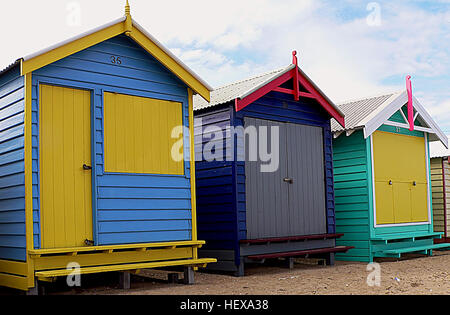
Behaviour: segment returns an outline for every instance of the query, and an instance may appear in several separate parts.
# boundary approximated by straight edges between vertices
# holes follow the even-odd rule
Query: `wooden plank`
[[[183,242],[173,242],[153,243],[139,244],[117,245],[86,247],[63,248],[55,249],[41,249],[28,251],[30,255],[46,255],[66,253],[73,252],[80,252],[103,251],[112,249],[115,250],[133,249],[144,248],[156,248],[174,246],[201,246],[205,244],[205,241],[187,241]]]
[[[299,256],[312,255],[330,253],[341,253],[346,252],[351,249],[353,249],[353,247],[349,246],[337,246],[339,247],[329,248],[317,249],[292,252],[279,253],[271,254],[259,255],[249,256],[246,258],[258,260],[265,259],[277,258],[288,257],[294,257]]]
[[[394,240],[399,239],[406,239],[416,237],[414,238],[425,237],[429,237],[433,238],[438,237],[442,235],[442,233],[431,233],[428,232],[424,233],[411,233],[403,234],[399,233],[393,234],[387,234],[375,237],[372,237],[371,240],[376,241]]]
[[[147,269],[163,267],[180,266],[200,266],[202,267],[208,264],[217,262],[217,259],[192,259],[190,260],[184,260],[168,261],[147,263],[129,264],[116,265],[108,266],[88,267],[80,269],[80,274],[90,274],[107,272],[118,271],[122,271],[142,269]],[[34,274],[38,277],[47,278],[63,276],[67,276],[73,272],[73,270],[50,270],[48,271],[39,271]]]
[[[4,260],[0,260],[0,272],[17,275],[27,276],[28,272],[28,267],[27,263],[23,262],[19,262]]]
[[[27,277],[24,277],[13,275],[8,274],[0,273],[0,286],[2,286],[17,289],[24,291],[28,291],[28,281]]]
[[[119,252],[110,252],[86,253],[77,255],[75,258],[70,256],[45,256],[34,258],[35,266],[35,270],[40,270],[65,269],[70,262],[76,261],[81,267],[102,266],[110,265],[162,261],[189,259],[193,258],[193,247],[180,247],[182,248],[168,249],[156,249],[140,251],[139,250]]]
[[[383,253],[388,254],[398,254],[414,252],[437,249],[450,248],[450,244],[445,243],[443,244],[438,244],[423,246],[419,246],[413,247],[403,248],[388,250],[384,250]]]
[[[323,234],[319,235],[297,236],[292,237],[274,238],[257,239],[251,240],[241,240],[240,243],[243,244],[251,244],[266,243],[271,242],[269,243],[282,242],[292,241],[311,240],[333,239],[334,239],[342,237],[345,234]]]

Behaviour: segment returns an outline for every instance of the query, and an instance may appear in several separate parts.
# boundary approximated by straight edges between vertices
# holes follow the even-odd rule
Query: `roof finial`
[[[297,66],[298,66],[298,64],[297,51],[294,50],[292,53],[293,57],[293,61],[292,63]]]
[[[125,11],[125,15],[127,16],[131,15],[131,11],[129,3],[129,1],[127,0],[126,2]]]

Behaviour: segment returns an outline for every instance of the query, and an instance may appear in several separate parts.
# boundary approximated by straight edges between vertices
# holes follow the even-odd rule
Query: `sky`
[[[423,1],[419,0],[373,1],[341,0],[188,0],[130,0],[133,18],[214,88],[261,73],[288,66],[292,60],[292,51],[297,49],[300,66],[336,104],[347,100],[404,90],[406,74],[412,76],[414,94],[426,108],[445,133],[450,134],[450,0]],[[0,22],[3,42],[0,51],[0,68],[4,67],[19,58],[111,21],[123,15],[125,0],[11,0],[2,2],[2,18]]]

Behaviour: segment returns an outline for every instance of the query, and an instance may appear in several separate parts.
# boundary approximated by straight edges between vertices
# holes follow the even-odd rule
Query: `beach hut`
[[[430,143],[431,169],[432,195],[434,231],[443,233],[443,239],[436,239],[436,243],[445,242],[450,242],[450,150],[446,148],[440,143]]]
[[[195,123],[197,204],[199,237],[207,241],[207,246],[202,248],[201,256],[218,258],[218,263],[207,267],[215,270],[233,272],[238,276],[244,275],[244,265],[248,262],[261,262],[273,258],[286,258],[292,268],[294,257],[311,256],[326,258],[328,264],[333,264],[335,253],[349,249],[335,246],[335,239],[341,236],[335,233],[333,175],[332,164],[332,137],[330,123],[332,117],[344,125],[344,115],[298,66],[297,58],[294,52],[293,63],[287,67],[228,85],[212,91],[210,103],[198,97],[194,98]],[[272,157],[266,156],[264,152],[272,153]]]
[[[334,135],[333,146],[334,178],[336,201],[336,232],[346,234],[337,241],[338,245],[355,247],[346,253],[337,254],[337,259],[355,261],[372,262],[375,257],[399,257],[406,253],[432,254],[432,250],[444,247],[446,245],[433,245],[435,238],[440,238],[442,233],[438,233],[433,230],[433,211],[431,201],[430,163],[429,154],[429,142],[439,141],[447,148],[448,139],[417,99],[407,92],[398,92],[348,102],[337,106],[346,114],[346,128],[336,122],[332,122],[332,131]]]
[[[177,152],[183,152],[186,157],[193,156],[193,134],[185,131],[179,140],[172,138],[172,128],[180,126],[193,129],[192,96],[197,94],[209,101],[211,88],[131,18],[128,2],[125,16],[108,24],[39,52],[19,59],[0,73],[0,285],[35,292],[38,280],[51,281],[60,276],[116,271],[122,272],[124,283],[129,283],[129,271],[149,268],[183,266],[189,283],[193,281],[193,270],[215,260],[198,258],[197,251],[205,242],[197,239],[195,192],[195,163],[183,158],[173,158],[171,145],[176,142]]]

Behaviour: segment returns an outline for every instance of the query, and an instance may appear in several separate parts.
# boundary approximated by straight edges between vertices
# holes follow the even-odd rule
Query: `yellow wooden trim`
[[[180,266],[205,266],[205,264],[218,262],[216,259],[195,259],[190,260],[185,260],[167,261],[147,263],[131,264],[92,267],[80,268],[80,274],[88,274],[108,272],[117,271],[121,271],[141,269],[147,269],[163,267]],[[71,274],[74,270],[68,270],[64,269],[62,270],[56,270],[42,271],[36,272],[36,276],[40,278],[48,278],[64,276]]]
[[[29,73],[78,52],[111,38],[121,34],[125,32],[125,26],[124,22],[121,22],[104,29],[71,42],[31,59],[22,61],[21,70],[22,75]]]
[[[134,25],[131,31],[130,37],[135,41],[167,68],[172,72],[181,80],[206,100],[209,102],[210,100],[210,92],[207,87],[206,87],[190,73],[172,58],[157,45],[138,29]]]
[[[4,260],[0,260],[0,271],[1,273],[5,273],[17,275],[26,276],[28,275],[28,264],[25,262],[19,262]]]
[[[104,29],[78,39],[28,60],[22,60],[21,65],[21,74],[25,75],[59,60],[95,45],[99,43],[124,33],[139,44],[191,88],[209,102],[210,100],[210,91],[205,85],[175,60],[143,33],[139,29],[134,26],[131,16],[127,16],[126,20],[118,23]]]
[[[128,249],[133,250],[141,248],[161,248],[173,246],[182,247],[200,247],[205,244],[205,241],[185,241],[183,242],[172,242],[158,243],[138,244],[116,245],[101,246],[85,247],[61,248],[57,249],[40,249],[29,251],[29,254],[34,255],[46,255],[59,254],[73,252],[79,252],[77,253],[86,252],[100,251],[117,250],[124,250]]]
[[[125,251],[109,253],[102,252],[90,253],[86,253],[73,257],[65,255],[51,256],[44,256],[35,259],[35,270],[37,271],[55,269],[65,269],[69,263],[76,262],[82,267],[102,266],[123,264],[140,263],[186,259],[192,259],[192,248],[188,247],[179,247],[181,248],[169,249],[155,249],[147,251]]]
[[[2,286],[17,289],[24,291],[26,291],[29,289],[27,277],[18,276],[16,275],[6,274],[0,273],[0,286]]]
[[[191,194],[192,216],[192,240],[195,241],[197,240],[197,228],[196,205],[196,197],[195,164],[195,145],[194,126],[194,122],[193,99],[193,92],[189,87],[188,91],[189,109],[189,119],[190,141],[190,174]]]
[[[25,137],[24,144],[25,147],[24,152],[25,188],[25,211],[26,233],[26,246],[27,250],[34,250],[34,234],[33,227],[34,223],[33,214],[33,197],[32,193],[33,189],[32,176],[32,73],[27,73],[24,78],[25,82],[24,105],[25,103],[24,116],[24,133]],[[34,287],[34,275],[33,264],[28,254],[27,257],[27,275],[28,287]]]
[[[195,145],[194,122],[193,97],[193,92],[189,87],[188,90],[189,112],[189,118],[190,140],[190,157],[191,185],[191,193],[192,215],[192,238],[195,242],[198,238],[197,231],[197,224],[196,201],[196,183],[195,152]],[[198,259],[198,249],[193,247],[193,255],[194,259]],[[194,269],[197,270],[197,268]]]

